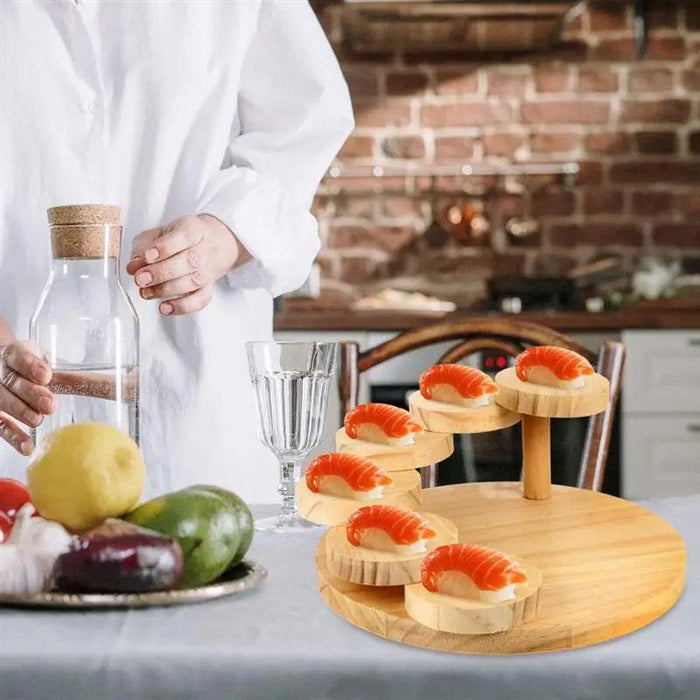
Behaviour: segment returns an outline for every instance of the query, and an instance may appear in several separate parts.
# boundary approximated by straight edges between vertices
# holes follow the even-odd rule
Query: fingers
[[[48,364],[34,353],[28,342],[16,341],[3,348],[0,354],[0,382],[8,369],[13,371],[34,383],[45,386],[50,382],[52,374]]]
[[[26,425],[32,427],[38,427],[41,423],[43,419],[43,415],[29,407],[25,402],[14,394],[12,390],[7,385],[12,386],[16,377],[15,371],[11,371],[7,376],[10,381],[3,379],[2,385],[0,385],[0,404],[2,411],[17,419]]]
[[[214,287],[213,284],[209,284],[190,294],[164,302],[160,306],[160,310],[163,315],[170,316],[168,315],[178,316],[190,314],[202,310],[212,299]]]
[[[201,223],[196,217],[183,217],[164,229],[161,236],[153,242],[152,246],[144,251],[143,256],[148,264],[167,259],[200,243],[203,235]]]
[[[52,393],[48,388],[32,382],[11,371],[13,374],[6,375],[0,381],[10,392],[39,414],[51,414],[55,409],[55,401]]]
[[[29,436],[6,414],[0,412],[0,437],[13,447],[22,455],[27,456],[31,453],[32,447],[32,442]]]
[[[142,288],[164,283],[188,275],[195,275],[200,287],[205,283],[204,272],[207,268],[203,246],[198,246],[190,247],[160,262],[141,268],[136,275],[135,280],[137,285]]]
[[[200,271],[196,271],[188,275],[160,284],[156,284],[150,287],[143,288],[139,291],[143,299],[148,299],[178,297],[196,291],[204,285],[203,273]]]
[[[143,231],[133,239],[130,259],[127,264],[126,269],[129,274],[133,274],[147,263],[143,255],[147,249],[151,247],[153,242],[164,232],[161,226]]]

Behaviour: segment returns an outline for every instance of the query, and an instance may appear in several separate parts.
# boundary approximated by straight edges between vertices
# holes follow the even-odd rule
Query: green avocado
[[[228,500],[210,491],[196,490],[186,490],[164,495],[142,504],[123,518],[129,522],[169,536],[177,540],[182,550],[184,561],[184,567],[179,583],[179,588],[188,588],[206,585],[221,576],[237,553],[241,543],[241,534],[237,512]]]
[[[185,490],[195,490],[209,492],[216,494],[226,500],[236,511],[241,538],[238,549],[228,567],[231,568],[237,565],[242,561],[250,546],[254,535],[254,523],[252,515],[246,503],[235,493],[219,487],[208,485],[195,485]]]

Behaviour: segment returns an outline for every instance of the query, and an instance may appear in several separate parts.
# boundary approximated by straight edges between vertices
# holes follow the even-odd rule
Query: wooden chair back
[[[474,353],[491,349],[500,351],[512,358],[527,347],[533,345],[555,345],[573,350],[587,358],[596,366],[598,372],[610,380],[610,403],[603,413],[591,417],[587,429],[578,477],[578,487],[601,491],[603,483],[614,418],[620,393],[625,354],[623,343],[609,341],[602,344],[597,356],[567,336],[546,327],[514,319],[474,317],[465,319],[440,322],[406,331],[383,343],[362,352],[356,342],[341,343],[339,390],[343,414],[358,404],[361,373],[402,354],[440,342],[453,340],[457,343],[438,359],[438,363],[455,363]]]

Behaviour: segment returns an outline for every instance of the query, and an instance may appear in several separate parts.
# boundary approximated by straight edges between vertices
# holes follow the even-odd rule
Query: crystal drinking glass
[[[329,385],[333,374],[337,348],[337,343],[313,342],[290,342],[261,341],[247,343],[249,371],[256,394],[262,441],[276,456],[280,463],[280,482],[279,491],[282,497],[282,508],[279,515],[255,521],[255,529],[280,533],[303,531],[317,526],[301,517],[296,510],[295,483],[301,476],[303,463],[308,453],[320,444],[324,434]]]

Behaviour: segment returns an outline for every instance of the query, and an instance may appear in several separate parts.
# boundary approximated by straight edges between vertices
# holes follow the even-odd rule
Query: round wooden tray
[[[409,615],[416,621],[433,630],[463,634],[490,634],[513,629],[532,619],[536,616],[542,579],[541,573],[535,565],[520,559],[519,564],[528,575],[528,583],[517,588],[514,599],[498,603],[488,603],[473,599],[459,598],[429,591],[420,583],[411,584],[405,587],[405,608]]]
[[[609,381],[598,373],[585,377],[586,386],[576,389],[564,389],[523,382],[515,375],[515,368],[511,367],[498,372],[495,379],[500,391],[494,396],[497,403],[510,411],[533,416],[553,418],[568,418],[590,416],[604,411],[609,401]]]
[[[389,446],[350,438],[342,427],[336,434],[336,446],[338,451],[370,458],[387,471],[402,471],[424,467],[444,460],[453,453],[454,447],[452,435],[425,431],[416,435],[414,444],[402,447]]]
[[[168,606],[205,602],[243,592],[260,585],[267,575],[266,569],[257,563],[245,560],[237,566],[224,574],[215,582],[198,588],[180,589],[142,593],[71,593],[54,591],[32,594],[0,594],[0,607],[7,606],[29,608],[62,608],[87,610],[106,609],[123,609]]]
[[[553,485],[551,500],[524,500],[520,482],[452,485],[424,491],[422,507],[450,518],[459,528],[460,540],[494,547],[531,561],[541,570],[543,578],[537,616],[514,630],[492,634],[464,635],[432,630],[409,618],[404,606],[404,588],[396,587],[371,588],[339,580],[326,568],[324,540],[317,549],[317,570],[320,593],[329,606],[354,625],[391,640],[426,648],[465,653],[504,654],[552,651],[581,647],[621,636],[654,621],[672,607],[681,594],[685,582],[686,552],[682,537],[661,518],[636,504],[597,492]]]
[[[380,504],[400,506],[411,510],[418,509],[422,500],[421,481],[420,474],[415,470],[392,472],[393,485],[385,487],[382,499],[364,500],[356,500],[311,492],[303,478],[296,484],[296,493],[299,512],[305,518],[313,522],[332,526],[342,524],[352,512],[363,506]]]
[[[513,426],[520,421],[520,415],[508,410],[494,402],[487,406],[476,408],[466,408],[461,406],[432,401],[424,398],[418,390],[409,396],[409,405],[411,413],[430,431],[441,433],[479,433],[499,430]]]
[[[451,521],[434,513],[421,512],[438,534],[426,543],[426,552],[405,556],[385,551],[380,551],[352,545],[347,540],[345,525],[333,527],[321,540],[325,543],[326,565],[333,576],[365,586],[396,586],[415,582],[420,580],[422,561],[426,553],[441,545],[455,543],[458,535],[457,528]]]

